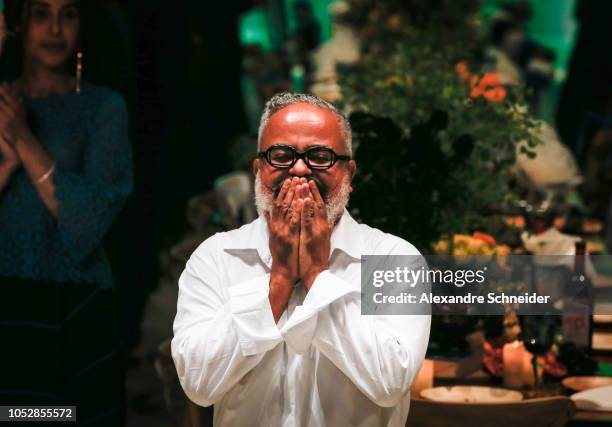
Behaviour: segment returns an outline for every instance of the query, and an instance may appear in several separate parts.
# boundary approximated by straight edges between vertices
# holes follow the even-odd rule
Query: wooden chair
[[[412,400],[406,427],[415,427],[480,426],[488,425],[498,427],[561,427],[567,424],[573,417],[576,410],[574,402],[566,396],[539,398],[510,403],[488,404],[466,403],[446,403],[417,399]]]

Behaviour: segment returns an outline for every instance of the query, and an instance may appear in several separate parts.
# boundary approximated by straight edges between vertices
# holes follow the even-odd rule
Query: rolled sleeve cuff
[[[269,274],[229,288],[230,300],[230,309],[232,317],[242,354],[248,356],[268,351],[282,341],[282,337],[276,324],[268,298],[269,286]]]
[[[287,322],[280,332],[286,343],[295,351],[300,354],[308,350],[313,340],[317,324],[317,314],[335,301],[348,294],[355,292],[360,292],[353,285],[339,278],[327,270],[325,270],[318,275],[304,300],[302,306],[297,306]]]

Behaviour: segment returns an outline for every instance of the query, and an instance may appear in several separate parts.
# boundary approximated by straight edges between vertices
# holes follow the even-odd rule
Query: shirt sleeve
[[[361,297],[359,284],[349,283],[328,271],[324,271],[318,276],[301,306],[297,307],[281,331],[286,342],[298,353],[304,353],[312,344],[353,382],[358,389],[379,406],[388,407],[396,406],[409,390],[425,356],[429,338],[431,315],[361,315]],[[403,241],[393,249],[392,255],[415,255],[415,248]]]
[[[268,299],[269,283],[269,274],[229,287],[229,292],[223,292],[227,287],[222,285],[219,273],[221,267],[216,259],[219,253],[216,244],[217,236],[212,236],[192,256],[179,280],[179,293],[176,317],[174,323],[174,337],[172,341],[172,354],[181,384],[189,399],[202,406],[209,406],[216,402],[244,376],[260,363],[265,353],[283,341],[275,321]]]
[[[62,244],[68,257],[78,262],[86,258],[100,243],[133,188],[133,174],[131,148],[128,133],[128,116],[125,104],[121,97],[113,93],[104,102],[95,116],[90,132],[88,144],[84,154],[82,168],[77,172],[63,170],[59,166],[53,175],[54,182],[56,189],[55,193],[59,206],[57,226]]]

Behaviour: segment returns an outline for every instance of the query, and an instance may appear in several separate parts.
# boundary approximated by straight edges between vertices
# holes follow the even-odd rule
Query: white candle
[[[503,350],[504,380],[504,384],[509,387],[516,388],[521,388],[523,385],[523,370],[525,350],[521,341],[516,340],[503,346]]]
[[[414,398],[420,397],[420,392],[425,389],[433,387],[434,369],[434,361],[432,360],[424,359],[423,363],[419,372],[413,382],[411,389],[411,396]]]

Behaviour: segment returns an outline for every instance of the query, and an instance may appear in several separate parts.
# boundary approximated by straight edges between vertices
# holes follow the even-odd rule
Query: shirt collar
[[[225,249],[228,253],[242,257],[249,253],[255,253],[266,266],[270,269],[272,264],[272,257],[269,248],[269,235],[267,223],[264,217],[260,216],[250,224],[245,227],[246,233],[240,235],[238,239],[234,239],[227,245]]]
[[[345,253],[355,259],[360,260],[362,255],[365,253],[365,246],[363,240],[362,231],[360,226],[352,217],[346,209],[345,209],[341,218],[334,228],[332,232],[331,240],[330,255],[334,253],[335,250],[339,250]]]
[[[360,260],[363,253],[364,255],[364,243],[359,224],[353,219],[346,209],[345,209],[341,218],[334,228],[332,232],[330,244],[330,258],[335,250],[340,250],[355,259]],[[246,253],[256,251],[263,263],[269,268],[271,268],[272,258],[269,248],[269,236],[268,227],[265,219],[260,216],[251,224],[250,231],[241,239],[239,244],[230,243],[224,250],[231,254],[240,256]]]

